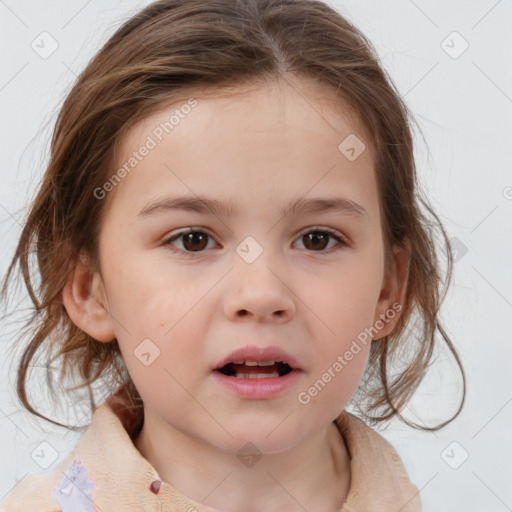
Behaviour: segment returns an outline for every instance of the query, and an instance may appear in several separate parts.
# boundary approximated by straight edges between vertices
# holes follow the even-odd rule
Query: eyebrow
[[[166,197],[149,203],[137,213],[137,218],[144,218],[174,210],[190,211],[202,214],[211,214],[221,217],[232,217],[238,215],[240,210],[238,203],[232,200],[221,201],[203,196],[181,196],[177,197]],[[355,218],[370,218],[367,210],[361,205],[351,200],[339,197],[313,198],[308,199],[301,197],[291,201],[281,212],[283,216],[328,212],[332,212]]]

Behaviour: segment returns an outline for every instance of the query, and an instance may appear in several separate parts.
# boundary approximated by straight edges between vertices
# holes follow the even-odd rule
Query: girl
[[[378,423],[399,415],[421,381],[432,358],[437,328],[465,374],[455,350],[438,319],[441,280],[433,235],[420,208],[420,201],[435,216],[417,190],[409,112],[380,65],[371,43],[349,22],[323,2],[312,0],[159,0],[124,23],[83,71],[64,103],[53,134],[50,161],[4,281],[3,296],[17,262],[36,309],[33,332],[18,369],[17,391],[24,408],[41,417],[27,398],[26,370],[39,349],[46,349],[47,368],[62,355],[60,384],[68,374],[89,391],[92,421],[69,456],[45,474],[29,475],[18,483],[3,502],[1,511],[268,511],[349,512],[421,511],[420,496],[393,447],[364,421]],[[30,248],[36,252],[41,284],[36,292],[29,270]],[[105,399],[98,406],[91,385],[101,378]],[[416,339],[405,334],[414,321]],[[400,359],[401,371],[390,371]],[[449,279],[452,261],[447,252]],[[352,404],[359,415],[345,409]]]

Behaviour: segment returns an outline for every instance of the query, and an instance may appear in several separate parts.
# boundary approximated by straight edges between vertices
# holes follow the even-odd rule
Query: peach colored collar
[[[419,492],[416,486],[412,484],[398,454],[387,440],[356,416],[344,410],[335,421],[344,439],[351,458],[351,483],[347,499],[341,512],[364,512],[368,511],[391,512],[421,512],[421,504]]]
[[[192,510],[199,512],[220,512],[187,497],[161,478],[151,464],[142,456],[133,443],[120,418],[106,401],[94,411],[91,424],[86,428],[73,451],[51,471],[43,474],[30,474],[17,484],[0,506],[0,512],[59,510],[63,512],[116,512],[138,512],[142,510],[164,510],[168,512],[180,512]],[[351,484],[348,496],[341,512],[421,512],[421,504],[418,490],[410,481],[398,455],[388,441],[358,418],[344,410],[336,421],[351,456]]]

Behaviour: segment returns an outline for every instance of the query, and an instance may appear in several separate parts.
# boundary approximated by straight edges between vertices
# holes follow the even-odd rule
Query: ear
[[[387,274],[384,279],[376,309],[373,325],[378,332],[378,334],[372,338],[378,340],[390,334],[395,327],[400,317],[400,311],[402,310],[406,297],[409,272],[410,256],[410,244],[407,238],[404,242],[405,248],[397,245],[393,247],[392,257]]]
[[[116,338],[112,320],[108,307],[104,285],[100,272],[92,268],[88,256],[82,252],[77,259],[75,267],[62,291],[62,300],[69,316],[75,325],[95,339],[101,342],[109,342]]]

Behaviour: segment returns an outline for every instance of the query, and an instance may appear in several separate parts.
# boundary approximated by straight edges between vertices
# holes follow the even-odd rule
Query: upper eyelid
[[[209,234],[210,236],[214,236],[208,228],[192,226],[188,227],[178,228],[172,231],[173,233],[175,230],[174,236],[191,232],[203,232]],[[343,232],[336,228],[325,226],[314,225],[300,229],[298,235],[311,231],[316,230],[320,231],[321,230],[331,230],[343,236]]]

